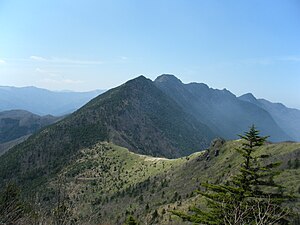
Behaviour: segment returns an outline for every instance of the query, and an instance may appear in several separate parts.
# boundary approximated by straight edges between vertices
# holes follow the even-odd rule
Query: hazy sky
[[[93,0],[0,0],[0,85],[23,86],[35,86],[58,90],[66,89],[74,90],[109,89],[141,74],[152,79],[163,73],[172,73],[185,82],[203,82],[214,88],[226,88],[238,95],[252,91],[256,97],[263,97],[272,101],[285,103],[287,106],[300,108],[300,0],[253,0],[249,1],[235,0],[131,0],[107,1]]]

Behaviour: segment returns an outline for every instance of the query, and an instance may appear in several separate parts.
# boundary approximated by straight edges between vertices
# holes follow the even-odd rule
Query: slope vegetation
[[[56,205],[58,189],[67,193],[68,204],[73,207],[72,217],[81,220],[81,224],[87,221],[91,224],[122,224],[127,215],[132,214],[144,224],[183,224],[168,212],[174,209],[184,209],[193,202],[197,204],[201,203],[195,193],[201,182],[208,182],[219,183],[225,181],[235,174],[241,159],[235,149],[240,147],[241,141],[232,141],[225,143],[214,143],[208,151],[195,153],[187,157],[176,159],[155,158],[136,154],[112,144],[103,142],[82,150],[79,157],[75,159],[55,177],[47,183],[41,192],[42,206]],[[286,187],[286,191],[299,197],[300,165],[296,163],[300,156],[300,143],[282,143],[280,144],[267,144],[259,149],[256,154],[269,156],[265,161],[278,161],[282,162],[280,169],[282,173],[276,177],[279,183]],[[291,206],[296,210],[300,209],[300,202],[293,202]],[[219,150],[219,155],[215,156],[215,150]],[[209,161],[206,156],[210,155]]]
[[[19,145],[12,149],[0,158],[0,182],[13,178],[17,179],[22,185],[30,187],[44,181],[56,173],[71,160],[79,154],[80,149],[91,146],[102,141],[108,141],[126,147],[131,151],[154,156],[175,157],[187,155],[198,150],[206,148],[214,135],[207,126],[203,125],[191,116],[185,113],[180,106],[161,91],[149,80],[141,76],[103,94],[93,100],[76,112],[59,122],[28,138],[27,141]]]

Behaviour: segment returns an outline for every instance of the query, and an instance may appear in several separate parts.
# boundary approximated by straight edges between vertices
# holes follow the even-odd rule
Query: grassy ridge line
[[[271,157],[263,160],[267,163],[268,161],[277,162],[281,162],[281,165],[279,169],[281,172],[274,180],[286,188],[286,192],[296,196],[297,200],[290,203],[296,213],[300,211],[300,167],[296,168],[289,168],[288,161],[295,162],[296,159],[300,159],[300,143],[294,143],[282,142],[284,143],[272,144],[267,144],[256,150],[256,156],[263,155],[268,155]],[[235,149],[239,147],[241,143],[240,139],[235,141],[228,142],[221,148],[219,157],[214,157],[206,164],[210,166],[206,170],[197,172],[198,179],[203,182],[220,183],[225,181],[236,174],[241,159],[240,155],[236,154]],[[187,211],[189,206],[193,203],[201,207],[205,207],[205,199],[200,196],[195,196],[193,197],[184,199],[179,206],[177,202],[172,204],[171,208],[175,207],[184,211]],[[176,216],[167,215],[163,217],[166,224],[170,224],[169,219],[170,216],[175,221],[181,221],[177,224],[182,224],[182,220],[178,220]],[[177,177],[183,177],[188,175],[188,172],[183,172]],[[193,164],[191,163],[187,170],[191,172],[193,168]],[[167,208],[162,205],[158,211],[162,211],[162,208]],[[178,183],[183,182],[178,179]]]
[[[58,177],[65,177],[64,185],[71,200],[75,205],[74,209],[79,209],[74,213],[81,217],[86,218],[89,213],[100,208],[104,205],[105,211],[109,212],[113,212],[120,217],[124,217],[124,212],[131,203],[133,207],[140,208],[140,203],[137,199],[130,196],[132,189],[138,185],[144,183],[147,187],[149,192],[153,192],[151,188],[156,177],[160,177],[157,184],[158,186],[161,179],[166,179],[166,175],[187,162],[186,157],[175,159],[158,158],[132,153],[128,149],[109,143],[103,142],[97,144],[93,147],[82,150],[78,159],[64,168],[60,174],[55,178],[48,182],[42,189],[44,192],[41,197],[45,199],[54,199],[59,180]],[[114,204],[110,198],[123,199],[121,204]],[[194,158],[203,153],[195,153],[189,158]],[[150,197],[145,196],[145,201],[151,202]],[[44,205],[55,204],[51,202],[44,202]],[[139,213],[143,213],[141,210]]]
[[[126,212],[134,212],[137,217],[144,221],[152,222],[154,210],[158,210],[160,224],[170,224],[170,215],[167,211],[177,208],[186,208],[189,204],[197,199],[192,193],[198,188],[200,182],[222,182],[234,175],[240,162],[240,158],[235,149],[241,145],[239,140],[225,143],[220,149],[220,154],[216,158],[214,155],[214,148],[209,151],[211,157],[208,162],[205,156],[206,152],[195,153],[190,156],[177,159],[171,159],[157,158],[136,154],[131,152],[127,149],[108,143],[99,143],[92,148],[82,150],[80,157],[64,169],[62,173],[66,178],[66,182],[67,192],[76,206],[76,214],[84,220],[91,212],[97,214],[96,218],[97,223],[122,224],[122,219],[126,217]],[[287,162],[291,159],[300,158],[300,143],[281,143],[279,144],[268,144],[257,150],[257,155],[264,154],[269,154],[272,161],[282,161],[281,168],[284,172],[276,178],[285,186],[289,192],[295,193],[299,196],[298,192],[300,176],[300,169],[287,169]],[[57,180],[53,179],[49,184],[49,187],[55,188]],[[294,205],[299,208],[299,202]],[[149,205],[149,209],[145,210],[147,205]]]

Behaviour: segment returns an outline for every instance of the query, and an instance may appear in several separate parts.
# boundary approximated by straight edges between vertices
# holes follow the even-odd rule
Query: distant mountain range
[[[264,99],[257,99],[250,93],[238,97],[242,100],[248,102],[249,102],[265,110],[269,113],[279,126],[279,127],[287,133],[292,139],[293,140],[300,142],[300,110],[296,109],[292,109],[285,106],[281,103],[273,103]]]
[[[250,93],[237,97],[228,90],[213,89],[202,83],[195,83],[183,84],[179,79],[172,75],[165,74],[158,77],[154,82],[141,76],[105,93],[94,99],[80,110],[67,119],[73,121],[67,126],[71,134],[76,130],[81,132],[88,137],[83,139],[108,140],[137,152],[156,156],[175,157],[189,154],[194,151],[206,148],[211,140],[215,137],[222,137],[226,139],[234,139],[251,125],[256,124],[264,135],[271,135],[270,140],[275,141],[300,141],[300,111],[296,109],[290,109],[279,103],[272,103],[263,99],[257,99]],[[9,108],[24,108],[40,114],[51,113],[55,115],[73,111],[92,98],[102,92],[96,91],[82,93],[70,92],[55,92],[33,87],[18,88],[12,87],[0,87],[0,109]],[[22,110],[15,110],[1,113],[0,118],[1,123],[0,144],[11,147],[13,143],[20,143],[25,137],[54,122],[57,118],[50,116],[41,117]],[[94,128],[98,133],[92,134]]]
[[[225,89],[221,90],[209,88],[206,84],[200,83],[195,83],[183,84],[179,79],[172,75],[165,74],[160,76],[152,83],[161,90],[181,107],[185,113],[191,115],[201,123],[207,126],[213,136],[220,136],[229,139],[234,139],[249,126],[253,123],[257,125],[263,134],[270,135],[270,141],[300,141],[300,110],[289,108],[280,103],[272,103],[264,99],[257,99],[250,93],[237,97],[229,91]],[[87,92],[72,92],[68,91],[62,92],[56,92],[34,87],[25,87],[21,88],[0,86],[0,111],[16,109],[26,110],[35,114],[42,115],[47,115],[49,114],[57,116],[68,114],[73,112],[104,91],[98,90]]]
[[[11,110],[15,110],[17,109],[24,110],[40,115],[50,115],[59,116],[71,113],[73,112],[85,104],[90,100],[100,94],[104,92],[103,90],[98,90],[87,92],[72,92],[68,91],[60,92],[51,91],[35,87],[16,87],[0,86],[0,111]]]
[[[278,119],[283,115],[281,114],[276,117],[273,116],[274,113],[269,112],[269,108],[263,107],[248,101],[244,101],[244,98],[239,98],[226,89],[222,90],[213,89],[202,83],[195,83],[183,84],[179,79],[172,75],[161,75],[154,81],[155,85],[175,101],[188,113],[194,116],[197,120],[206,125],[218,136],[228,139],[236,139],[238,134],[240,134],[248,128],[251,124],[255,124],[261,130],[262,134],[271,136],[270,141],[278,141],[297,140],[291,134],[290,130],[285,127],[279,125]],[[286,108],[287,111],[293,111],[295,110]]]

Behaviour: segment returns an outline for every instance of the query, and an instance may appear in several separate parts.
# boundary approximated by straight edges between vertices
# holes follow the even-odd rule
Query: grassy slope
[[[234,149],[240,146],[240,141],[226,142],[221,148],[219,156],[214,157],[214,149],[208,150],[211,158],[208,162],[205,156],[206,152],[195,153],[191,156],[172,160],[145,156],[132,153],[125,149],[109,143],[98,143],[94,147],[82,150],[80,156],[65,168],[61,173],[65,179],[63,183],[74,208],[74,215],[82,221],[90,220],[99,224],[121,224],[128,213],[133,213],[144,224],[176,224],[177,219],[171,216],[167,211],[177,208],[186,209],[187,205],[195,201],[198,197],[193,194],[201,182],[221,182],[234,174],[241,159]],[[267,144],[257,151],[257,154],[268,154],[272,157],[266,160],[279,161],[283,162],[280,168],[284,172],[276,178],[291,192],[296,193],[299,197],[300,175],[300,169],[288,169],[288,160],[300,159],[300,143],[281,143],[279,144]],[[43,198],[53,203],[55,198],[51,197],[58,186],[57,179],[52,179],[47,186],[47,191],[43,191]],[[154,210],[158,210],[159,217],[153,217]],[[299,202],[294,205],[299,208]],[[149,209],[145,208],[148,204]]]

